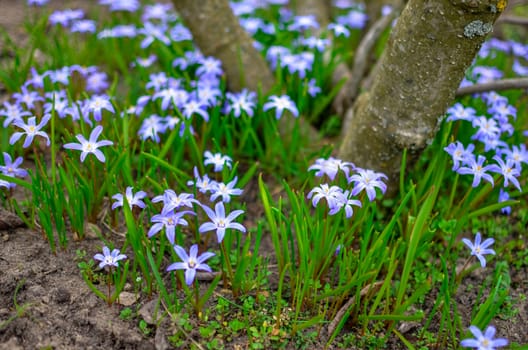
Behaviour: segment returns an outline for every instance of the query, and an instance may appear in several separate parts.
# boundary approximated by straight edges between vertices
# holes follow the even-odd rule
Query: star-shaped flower
[[[479,260],[483,269],[486,265],[486,260],[484,255],[490,254],[495,255],[495,251],[487,248],[494,243],[494,238],[489,238],[481,242],[481,235],[479,231],[476,234],[474,243],[467,239],[466,238],[462,239],[463,243],[467,245],[471,250],[471,255],[476,256]]]
[[[64,145],[64,148],[69,149],[79,150],[82,152],[80,158],[83,163],[87,155],[91,153],[95,155],[99,161],[105,163],[105,157],[103,153],[98,149],[99,147],[113,145],[113,141],[106,140],[96,141],[102,132],[103,129],[101,125],[96,126],[90,134],[89,140],[86,140],[83,135],[77,135],[76,137],[80,143],[69,143]]]

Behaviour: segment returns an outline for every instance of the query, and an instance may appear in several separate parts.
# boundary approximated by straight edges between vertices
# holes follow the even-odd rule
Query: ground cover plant
[[[315,38],[306,30],[318,24],[311,16],[296,16],[285,1],[232,2],[232,8],[275,73],[277,84],[269,92],[228,90],[221,61],[201,54],[171,3],[102,0],[85,8],[56,8],[42,0],[28,1],[26,11],[27,47],[20,48],[5,34],[6,49],[14,56],[0,70],[6,96],[1,108],[0,200],[3,206],[18,216],[26,227],[39,232],[53,254],[60,256],[84,243],[76,253],[77,273],[100,302],[96,307],[116,311],[122,320],[132,320],[143,337],[160,348],[324,348],[391,349],[526,348],[528,340],[522,321],[526,316],[526,226],[527,100],[525,90],[491,91],[460,96],[439,120],[439,132],[415,165],[407,166],[404,152],[399,181],[392,184],[384,173],[356,166],[351,159],[337,159],[334,152],[337,142],[327,142],[342,126],[330,105],[340,86],[332,86],[332,70],[354,53],[349,50],[359,44],[366,19],[362,5],[336,1],[334,21]],[[483,46],[461,85],[468,86],[528,74],[528,46],[512,33],[509,38],[490,38]],[[15,289],[0,325],[7,342],[32,305],[19,303],[20,283]],[[301,131],[301,117],[315,125],[324,138],[314,140]],[[390,25],[378,43],[379,55],[390,33]],[[291,128],[285,134],[282,121],[287,119]],[[396,9],[385,7],[385,16]],[[125,296],[133,300],[123,307]]]

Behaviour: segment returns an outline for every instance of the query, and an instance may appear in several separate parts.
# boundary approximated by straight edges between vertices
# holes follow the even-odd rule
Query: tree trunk
[[[383,172],[388,175],[391,183],[397,182],[403,151],[408,149],[408,158],[412,163],[431,141],[447,108],[452,104],[458,87],[464,75],[500,13],[505,8],[506,0],[410,0],[400,16],[381,59],[379,69],[376,73],[371,89],[359,97],[347,114],[347,128],[342,130],[342,143],[337,154],[341,159],[354,162],[358,166]]]
[[[233,91],[239,91],[245,87],[253,91],[269,92],[276,81],[267,63],[262,56],[253,46],[253,40],[249,35],[239,24],[239,20],[233,13],[227,0],[173,0],[174,7],[182,17],[185,24],[191,31],[194,39],[204,55],[213,56],[221,60],[226,77],[228,88]]]

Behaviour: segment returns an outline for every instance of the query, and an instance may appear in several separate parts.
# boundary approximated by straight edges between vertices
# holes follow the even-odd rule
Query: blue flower
[[[214,170],[215,172],[219,172],[223,170],[224,165],[231,169],[232,167],[232,160],[229,156],[218,153],[213,154],[209,151],[205,151],[204,154],[205,159],[204,160],[204,165],[208,165],[210,164],[214,165]]]
[[[478,231],[476,234],[474,243],[465,238],[461,241],[468,246],[471,251],[471,255],[476,256],[479,260],[483,269],[486,265],[486,260],[484,255],[490,254],[495,255],[495,251],[487,248],[494,243],[494,238],[489,238],[482,242],[481,241],[481,235]]]
[[[483,334],[479,328],[475,326],[470,326],[469,328],[471,332],[475,337],[475,339],[466,339],[461,341],[461,346],[474,348],[478,350],[495,350],[496,348],[505,346],[508,344],[508,340],[504,338],[493,339],[495,335],[496,331],[495,327],[489,325]]]
[[[23,157],[17,157],[13,163],[11,156],[7,153],[3,151],[4,161],[4,165],[0,167],[0,171],[3,175],[11,177],[26,177],[29,173],[24,169],[20,169],[19,167],[23,161]],[[0,180],[0,187],[12,188],[16,187],[16,183],[11,183],[4,180]]]
[[[42,119],[40,123],[36,126],[36,117],[32,117],[28,118],[28,123],[26,124],[21,120],[15,120],[12,124],[20,128],[24,129],[24,132],[15,132],[11,137],[9,142],[12,146],[16,142],[25,134],[26,138],[23,145],[23,148],[26,148],[30,146],[35,136],[40,136],[46,139],[48,147],[50,145],[50,141],[46,132],[40,131],[48,122],[51,118],[51,114],[45,114]]]
[[[186,214],[194,214],[194,212],[188,211],[178,212],[170,211],[167,212],[163,212],[160,214],[155,215],[150,219],[154,224],[149,230],[147,234],[149,238],[150,238],[156,234],[164,228],[165,228],[165,233],[167,238],[172,245],[175,241],[175,230],[178,225],[188,226],[188,222],[182,217]]]
[[[199,228],[199,233],[215,230],[217,235],[218,243],[221,243],[225,234],[226,229],[235,229],[245,233],[246,231],[245,227],[239,223],[233,222],[233,220],[245,212],[242,210],[233,210],[226,218],[225,211],[223,202],[218,202],[215,206],[215,211],[206,206],[202,206],[211,221],[202,224]]]
[[[483,166],[483,164],[486,160],[485,156],[479,155],[476,160],[474,157],[468,160],[468,165],[470,166],[465,167],[461,167],[456,171],[460,174],[472,174],[474,177],[472,184],[472,187],[477,187],[480,183],[482,178],[488,182],[493,185],[494,183],[492,176],[485,172],[494,168],[490,165]]]
[[[132,187],[128,186],[126,189],[125,196],[127,200],[128,204],[131,209],[135,205],[142,209],[146,206],[142,199],[146,197],[147,193],[143,191],[139,191],[134,194],[132,191]],[[122,207],[124,203],[124,195],[119,193],[112,196],[112,198],[116,200],[112,205],[111,209],[113,210],[118,207]]]
[[[118,263],[119,261],[127,258],[127,256],[123,254],[120,254],[120,250],[118,249],[113,249],[111,253],[109,249],[106,245],[103,248],[103,254],[99,253],[94,255],[94,259],[97,260],[101,261],[99,265],[99,268],[104,268],[108,266],[111,268],[112,267],[118,267]]]
[[[280,119],[285,109],[291,112],[293,116],[298,117],[299,113],[297,108],[294,103],[288,95],[276,96],[272,95],[274,96],[270,96],[270,101],[269,101],[263,105],[263,111],[267,111],[271,109],[275,109],[275,116],[277,120]]]
[[[180,269],[185,271],[185,280],[187,285],[191,285],[194,280],[196,274],[196,270],[203,270],[208,272],[212,272],[211,268],[207,264],[203,263],[208,259],[215,255],[214,253],[210,252],[206,252],[197,257],[198,247],[196,244],[191,246],[188,256],[187,252],[180,246],[178,245],[173,246],[175,251],[182,261],[173,263],[167,267],[167,271],[171,271]]]
[[[227,184],[221,182],[217,182],[214,186],[212,190],[211,201],[215,201],[217,198],[221,197],[223,202],[229,203],[232,196],[237,196],[242,194],[244,190],[235,187],[238,179],[235,175],[235,178]]]
[[[67,149],[80,150],[81,154],[80,159],[83,163],[87,155],[91,153],[94,154],[99,161],[105,163],[105,155],[97,148],[105,146],[113,145],[113,141],[106,140],[96,141],[102,132],[103,129],[101,125],[97,125],[91,132],[89,140],[86,140],[82,134],[76,135],[76,137],[80,143],[69,143],[62,146]]]
[[[162,213],[170,212],[176,209],[178,209],[184,206],[186,207],[193,208],[193,203],[199,203],[195,198],[194,200],[194,195],[189,193],[183,193],[177,194],[173,189],[165,190],[163,195],[156,196],[152,200],[153,203],[159,202],[163,202],[163,206]]]
[[[366,192],[368,197],[371,202],[376,198],[376,188],[378,188],[384,193],[386,192],[387,186],[381,179],[387,179],[387,176],[385,174],[372,171],[373,170],[358,168],[355,170],[359,173],[351,176],[348,180],[349,183],[354,182],[354,186],[351,192],[351,195],[356,195],[362,191]]]

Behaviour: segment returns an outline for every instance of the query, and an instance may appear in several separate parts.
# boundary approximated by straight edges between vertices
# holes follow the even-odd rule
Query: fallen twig
[[[528,89],[528,78],[510,78],[508,79],[497,80],[485,83],[466,86],[459,88],[456,93],[457,97],[479,93],[493,91],[499,91],[517,89]]]
[[[326,331],[327,338],[330,338],[336,329],[337,327],[344,317],[346,313],[352,306],[356,301],[356,297],[352,296],[340,309],[337,313],[333,320],[329,324]],[[364,287],[359,293],[360,297],[364,297],[371,292],[377,292],[382,286],[383,282],[379,281],[378,282],[372,283]]]

